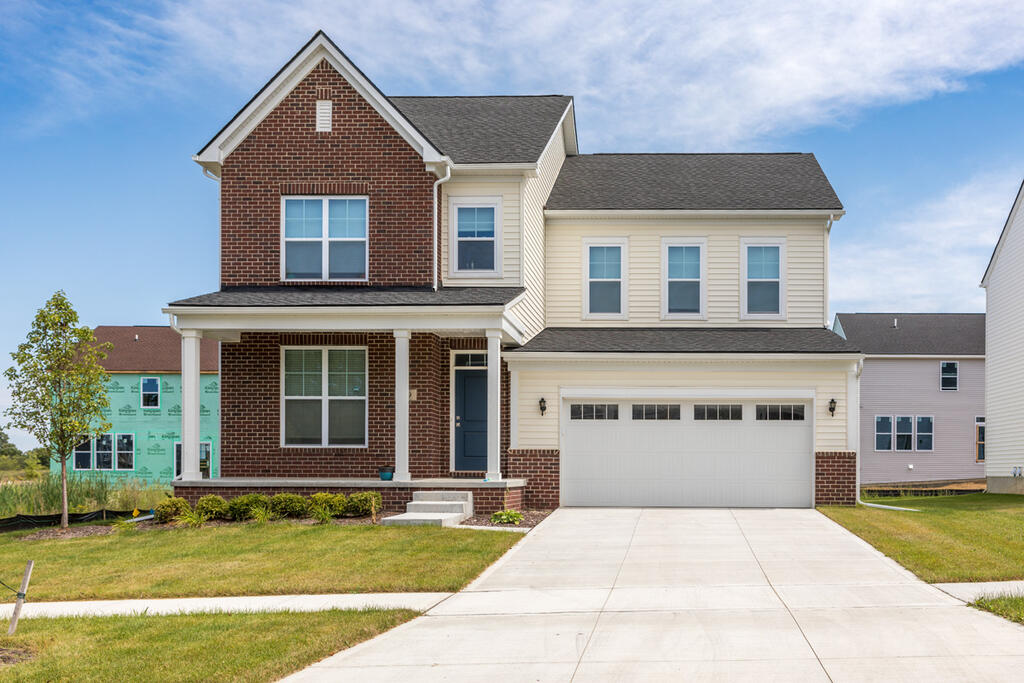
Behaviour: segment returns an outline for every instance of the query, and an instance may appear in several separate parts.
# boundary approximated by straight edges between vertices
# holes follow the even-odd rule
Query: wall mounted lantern
[[[831,398],[828,404],[828,409],[831,415],[834,417],[835,411],[837,406],[837,402],[835,398]]]
[[[547,407],[546,401],[543,397],[539,399],[539,406],[540,412],[542,416],[545,414]]]

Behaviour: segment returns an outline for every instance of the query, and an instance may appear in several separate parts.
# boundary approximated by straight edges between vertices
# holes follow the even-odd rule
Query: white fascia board
[[[746,388],[710,387],[701,388],[693,387],[681,388],[671,387],[602,387],[579,386],[581,387],[562,387],[559,392],[561,399],[605,398],[640,399],[644,398],[657,399],[686,399],[690,398],[711,399],[814,399],[816,394],[815,389],[765,387],[761,388],[753,387]]]
[[[933,360],[958,359],[967,359],[984,360],[986,355],[968,354],[865,354],[865,360],[876,359],[910,359]]]
[[[621,220],[652,219],[673,220],[691,218],[814,218],[838,220],[846,212],[842,210],[673,210],[623,209],[563,209],[557,210],[545,209],[544,214],[548,220]]]
[[[515,177],[522,176],[536,176],[538,172],[538,164],[529,162],[521,163],[453,163],[449,164],[455,174],[472,176],[484,174],[497,175],[506,175]]]
[[[237,115],[234,120],[197,154],[192,158],[198,163],[209,169],[212,164],[218,166],[233,150],[292,90],[322,59],[326,59],[352,86],[423,158],[426,163],[442,162],[447,160],[394,106],[324,34],[320,33],[289,62],[291,66],[280,73]]]
[[[865,357],[858,353],[824,354],[784,354],[704,353],[649,353],[645,352],[625,353],[583,352],[567,351],[565,352],[518,352],[506,354],[502,357],[509,363],[523,364],[532,362],[548,365],[554,363],[570,364],[592,362],[633,364],[642,363],[684,363],[723,362],[772,364],[797,362],[804,363],[814,362],[828,364],[847,365],[858,362]]]
[[[569,155],[575,155],[579,154],[577,132],[575,118],[574,101],[570,99],[570,102],[560,124],[560,128],[562,128],[566,154]]]
[[[1006,237],[1015,218],[1017,212],[1024,196],[1024,182],[1023,180],[999,237],[979,287],[987,288],[991,272],[1001,252]]]

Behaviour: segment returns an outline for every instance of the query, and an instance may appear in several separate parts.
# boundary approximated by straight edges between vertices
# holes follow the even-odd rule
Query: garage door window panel
[[[646,420],[650,421],[667,420],[680,420],[681,414],[681,408],[680,404],[632,404],[632,416],[633,420]]]
[[[618,420],[618,404],[570,404],[570,419],[575,420]]]
[[[755,410],[755,418],[759,421],[785,421],[789,422],[805,420],[805,406],[802,404],[757,404]]]
[[[694,420],[699,421],[737,421],[742,420],[742,404],[695,404],[694,409]]]

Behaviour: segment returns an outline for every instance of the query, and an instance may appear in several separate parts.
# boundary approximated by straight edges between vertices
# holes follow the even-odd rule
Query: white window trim
[[[934,415],[915,415],[914,420],[914,441],[913,443],[915,452],[930,453],[935,451],[936,443],[936,428]],[[918,420],[921,418],[926,418],[931,420],[932,429],[931,433],[932,443],[932,449],[918,449]]]
[[[107,472],[116,471],[116,433],[104,433],[92,436],[92,445],[91,443],[93,471]],[[111,438],[111,453],[112,459],[110,468],[98,468],[96,443],[95,442],[98,437],[109,435]]]
[[[786,238],[740,238],[740,320],[787,320],[787,269]],[[760,247],[758,246],[779,247],[779,314],[752,313],[747,313],[748,265],[748,247]]]
[[[140,403],[140,409],[148,409],[150,410],[159,409],[161,405],[161,395],[162,393],[161,378],[157,376],[142,376],[139,381]],[[143,388],[146,379],[155,379],[157,382],[157,402],[156,406],[144,406],[144,393]]]
[[[939,390],[942,392],[955,392],[959,391],[959,361],[953,360],[941,360],[939,363]],[[942,370],[943,364],[952,363],[956,366],[956,383],[957,385],[955,389],[947,389],[942,386],[943,373]]]
[[[976,416],[974,426],[974,455],[976,463],[985,463],[987,458],[987,453],[986,458],[978,459],[978,446],[986,444],[984,440],[979,441],[979,428],[984,428],[986,424],[985,417],[983,416]]]
[[[87,468],[78,468],[76,464],[75,455],[75,448],[72,449],[71,459],[72,471],[94,471],[94,438],[88,438],[89,448],[89,456],[90,466]]]
[[[282,282],[369,282],[370,204],[368,195],[282,195],[280,205],[280,278]],[[362,238],[332,238],[328,236],[329,222],[328,200],[343,200],[345,199],[360,199],[366,202],[366,235]],[[287,200],[322,200],[322,229],[321,236],[316,238],[285,238],[285,208]],[[329,246],[331,242],[365,242],[364,257],[365,255],[364,268],[365,278],[329,278],[323,276],[329,273]],[[286,278],[286,242],[320,242],[322,246],[321,278]]]
[[[873,448],[874,452],[887,453],[895,451],[895,419],[893,415],[875,415],[873,421]],[[890,419],[890,429],[889,433],[890,437],[890,449],[881,449],[877,448],[877,422],[878,418],[886,418],[886,417]]]
[[[136,450],[136,435],[133,433],[114,433],[113,452],[113,460],[114,470],[125,471],[131,471],[135,470]],[[118,443],[117,439],[122,436],[132,436],[132,448],[131,452],[132,456],[132,466],[129,468],[123,468],[118,465]]]
[[[628,283],[629,265],[628,238],[623,237],[619,238],[582,238],[582,318],[586,320],[628,320]],[[619,247],[621,257],[620,284],[620,313],[589,313],[590,256],[589,251],[591,247]]]
[[[707,238],[666,237],[662,239],[661,248],[661,320],[706,320],[707,282]],[[669,273],[668,256],[670,247],[698,247],[700,260],[699,293],[699,311],[695,313],[669,313]],[[693,281],[688,279],[677,279],[673,281]]]
[[[368,346],[312,346],[290,345],[280,347],[279,363],[280,385],[279,393],[280,401],[279,439],[281,447],[288,448],[319,449],[323,448],[336,449],[355,449],[368,447],[369,434],[368,430],[370,385]],[[360,397],[328,397],[327,353],[332,350],[360,350],[364,352],[365,364],[365,395]],[[285,397],[285,352],[289,350],[318,350],[322,352],[321,379],[321,395],[317,397]],[[317,399],[321,401],[321,444],[288,444],[285,440],[285,398],[312,400]],[[362,444],[328,444],[329,404],[330,400],[360,400],[365,402],[364,419],[364,440]]]
[[[502,202],[502,196],[449,196],[449,261],[448,276],[452,278],[477,278],[490,279],[501,278],[503,274],[503,256],[502,225],[503,221]],[[458,270],[458,227],[457,210],[461,208],[493,208],[495,213],[494,236],[494,270]],[[484,241],[489,238],[464,238],[468,240]]]
[[[175,479],[181,476],[180,472],[176,471],[177,465],[177,451],[183,442],[180,441],[174,441],[172,448],[172,478]],[[210,477],[213,477],[212,473],[213,455],[212,441],[200,441],[199,443],[200,447],[208,444],[210,452]]]

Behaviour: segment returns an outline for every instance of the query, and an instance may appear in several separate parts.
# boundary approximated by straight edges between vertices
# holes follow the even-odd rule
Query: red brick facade
[[[560,506],[560,453],[559,449],[541,450],[509,449],[507,455],[506,476],[510,478],[522,478],[527,480],[527,487],[524,493],[526,509],[554,509]]]
[[[855,505],[857,501],[856,471],[857,463],[857,457],[855,452],[840,451],[836,452],[816,452],[815,457],[815,505]]]
[[[422,158],[326,61],[319,63],[222,162],[221,191],[221,286],[281,285],[281,195],[286,194],[366,194],[369,198],[368,221],[369,285],[395,286],[432,284],[432,195],[435,176],[425,170]],[[326,96],[333,102],[333,123],[331,132],[315,132],[315,101]]]

